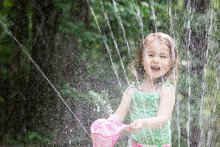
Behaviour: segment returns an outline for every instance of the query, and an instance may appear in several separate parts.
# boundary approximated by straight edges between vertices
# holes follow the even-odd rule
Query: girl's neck
[[[156,80],[149,77],[145,77],[145,78],[142,83],[146,83],[148,85],[154,85]]]
[[[139,86],[139,90],[143,93],[153,93],[157,92],[158,88],[158,86],[156,86],[153,82],[153,81],[146,79],[144,79]]]
[[[157,86],[161,84],[158,83],[164,83],[167,79],[164,78],[164,76],[156,79],[152,79],[152,78],[148,76],[149,77],[145,77],[143,81],[143,82],[148,84],[151,85]]]
[[[157,79],[145,78],[142,83],[144,85],[153,89],[158,89],[160,87],[158,83],[157,84]]]

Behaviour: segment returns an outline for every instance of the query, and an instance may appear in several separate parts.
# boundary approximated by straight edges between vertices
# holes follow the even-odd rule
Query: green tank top
[[[133,95],[133,101],[131,113],[131,124],[134,120],[139,119],[144,119],[157,116],[157,114],[160,102],[160,94],[161,90],[165,87],[171,87],[172,90],[174,90],[172,85],[167,80],[157,93],[151,94],[147,94],[139,92],[138,91],[138,84],[136,83],[135,93]],[[141,128],[137,133],[133,134],[131,134],[130,138],[134,141],[144,145],[162,145],[171,144],[171,139],[170,118],[166,125],[165,126],[161,128],[153,129]]]

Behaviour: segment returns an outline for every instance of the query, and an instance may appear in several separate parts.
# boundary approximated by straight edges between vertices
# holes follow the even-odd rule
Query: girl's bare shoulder
[[[135,90],[135,85],[131,85],[126,89],[125,93],[126,91],[127,95],[132,96],[134,94]]]
[[[175,99],[175,90],[171,87],[165,87],[165,89],[164,87],[160,93],[160,95],[161,97],[166,96],[171,98],[174,97]]]

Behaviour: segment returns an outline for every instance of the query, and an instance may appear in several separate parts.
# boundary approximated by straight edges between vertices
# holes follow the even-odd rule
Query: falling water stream
[[[123,61],[122,60],[119,50],[117,43],[115,39],[115,37],[111,28],[109,21],[108,16],[105,11],[104,8],[104,6],[102,0],[100,2],[102,6],[102,8],[104,12],[105,19],[107,23],[108,27],[110,31],[111,36],[115,47],[116,49],[116,51],[119,57],[120,61],[123,71],[125,77],[128,85],[130,86],[130,82],[126,73],[126,72]]]
[[[191,27],[191,9],[190,5],[192,1],[188,0],[187,5],[187,12],[189,17],[186,26],[188,35],[187,46],[187,69],[188,73],[187,77],[188,95],[188,115],[186,127],[187,131],[187,143],[188,147],[190,147],[190,140],[191,106],[191,82],[190,73],[191,69],[190,68],[191,62],[189,47],[190,49]],[[81,126],[91,139],[90,133],[86,130],[84,125],[82,124],[80,120],[72,110],[70,107],[62,97],[56,88],[47,77],[38,65],[27,51],[27,48],[20,43],[9,30],[5,26],[1,19],[0,22],[7,33],[10,36],[17,42],[22,50],[27,56],[37,69],[47,81],[57,94],[58,96],[72,114],[77,120]],[[124,92],[120,78],[115,66],[115,64],[113,60],[111,51],[108,44],[107,45],[106,37],[100,28],[99,23],[98,25],[97,17],[92,6],[89,2],[89,0],[87,0],[88,5],[93,17],[94,17],[98,30],[101,36],[103,36],[103,42],[106,49],[108,53],[112,66],[113,70],[115,74],[122,93]],[[119,59],[120,59],[120,63],[122,67],[123,73],[127,83],[130,87],[130,81],[128,78],[124,65],[122,58],[120,55],[120,51],[110,24],[108,15],[104,8],[102,0],[100,2],[108,28],[109,28],[111,37]],[[204,93],[206,86],[205,80],[206,78],[206,70],[207,62],[204,67],[203,76],[203,80],[202,87],[203,91],[200,106],[200,113],[199,118],[200,118],[199,122],[201,133],[200,142],[199,146],[202,146],[204,141],[202,141],[203,137],[203,121],[202,117],[204,101]],[[112,0],[115,14],[120,28],[123,34],[123,38],[127,48],[130,61],[132,61],[132,58],[130,48],[124,27],[116,4],[115,0]],[[180,147],[181,130],[180,121],[179,117],[180,117],[180,103],[178,98],[176,102],[177,107],[176,108],[177,118],[176,123],[177,121],[178,139],[178,147]],[[134,1],[134,6],[136,10],[137,14],[137,21],[139,25],[141,32],[142,39],[144,39],[144,25],[141,16],[140,10]],[[172,14],[172,7],[171,0],[168,2],[169,8],[168,12],[170,17],[169,23],[170,21],[170,32],[174,37],[175,31],[174,33]],[[150,0],[150,4],[152,15],[154,21],[155,33],[158,29],[156,23],[156,18],[154,6],[154,1]],[[212,126],[208,131],[208,135],[206,145],[210,147],[210,141],[212,134]],[[209,35],[212,31],[212,27],[213,15],[210,9],[210,21],[211,25],[209,27]],[[214,115],[216,111],[216,102],[212,110],[212,114]],[[208,55],[210,47],[208,43],[208,48],[206,54],[206,59],[208,59]],[[210,120],[210,126],[213,125],[214,120]],[[219,90],[219,82],[218,79],[216,86]],[[137,75],[135,80],[139,81]],[[218,100],[216,95],[215,99]],[[176,39],[176,37],[173,38]]]
[[[191,37],[191,27],[190,29],[191,23],[191,8],[190,6],[191,2],[192,1],[188,0],[187,5],[187,12],[188,18],[187,25],[186,29],[187,28],[188,37],[187,46],[187,69],[188,73],[187,78],[188,94],[188,119],[186,129],[187,127],[187,143],[188,147],[190,147],[190,127],[191,111],[191,107],[190,103],[191,99],[191,81],[190,77],[191,65],[192,64],[190,56],[190,47],[191,39],[190,41]]]
[[[178,147],[180,147],[181,130],[180,127],[180,118],[179,120],[180,114],[180,104],[178,96],[177,96],[176,100],[175,104],[176,102],[176,107],[177,121],[176,119],[178,134]],[[171,37],[172,35],[174,39],[177,43],[177,38],[175,36],[173,22],[172,6],[172,2],[173,1],[169,0],[168,4],[169,6],[169,11],[168,9],[169,15],[170,29]],[[177,85],[176,82],[175,85]]]

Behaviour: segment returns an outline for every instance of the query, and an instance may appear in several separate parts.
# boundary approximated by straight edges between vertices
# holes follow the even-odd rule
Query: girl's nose
[[[157,63],[157,65],[160,61],[161,60],[157,57],[154,57],[152,61],[154,62],[152,63]]]

